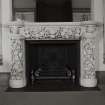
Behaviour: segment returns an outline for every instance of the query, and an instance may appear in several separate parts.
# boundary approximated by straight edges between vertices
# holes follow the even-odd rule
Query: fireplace
[[[30,23],[24,22],[18,21],[20,22],[14,23],[14,22],[9,25],[11,40],[10,39],[11,44],[10,49],[11,47],[11,64],[10,62],[11,68],[11,74],[9,83],[11,88],[20,88],[30,86],[34,88],[40,84],[47,84],[47,83],[55,88],[56,87],[58,88],[57,84],[59,84],[60,88],[59,89],[66,86],[69,88],[75,85],[76,87],[80,85],[80,86],[85,87],[96,87],[97,85],[97,80],[95,71],[98,70],[98,36],[97,38],[98,32],[98,24],[94,22],[71,22],[43,23]],[[45,89],[44,85],[40,85]]]
[[[67,40],[31,40],[27,40],[25,41],[26,47],[26,70],[27,86],[34,87],[39,89],[39,88],[43,90],[43,82],[45,83],[49,81],[50,82],[50,86],[48,82],[48,84],[44,84],[45,87],[49,89],[53,89],[53,86],[57,85],[57,83],[60,85],[62,81],[64,83],[61,85],[66,85],[61,87],[61,88],[63,87],[68,88],[68,82],[69,84],[69,88],[74,86],[79,86],[80,70],[80,40],[71,40],[73,41]],[[51,84],[52,80],[53,81],[53,85],[52,87]],[[40,83],[39,87],[36,85],[38,85],[37,82]],[[56,88],[54,87],[54,89],[58,88],[56,86]],[[59,89],[60,89],[59,85],[58,84]],[[56,84],[56,80],[57,82]],[[55,84],[54,82],[55,81]],[[59,81],[61,82],[58,82]],[[46,85],[48,86],[45,86]]]

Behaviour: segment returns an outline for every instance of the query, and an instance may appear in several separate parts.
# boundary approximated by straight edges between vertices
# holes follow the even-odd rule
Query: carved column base
[[[80,85],[84,87],[96,87],[97,85],[97,79],[80,79]]]
[[[9,80],[9,86],[12,88],[22,88],[26,86],[26,81],[24,80]]]

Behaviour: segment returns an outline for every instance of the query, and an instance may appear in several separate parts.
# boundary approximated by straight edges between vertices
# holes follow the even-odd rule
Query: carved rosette
[[[81,45],[80,50],[81,48],[80,57],[81,62],[80,60],[81,65],[80,72],[80,84],[81,86],[90,87],[95,87],[97,83],[96,82],[96,78],[95,71],[97,70],[97,66],[96,59],[97,61],[96,49],[97,45],[96,47],[97,40],[96,42],[96,34],[97,26],[92,24],[93,25],[88,24],[72,25],[73,24],[69,25],[65,24],[61,25],[58,23],[57,25],[53,25],[50,23],[49,25],[35,24],[34,22],[34,25],[20,25],[23,27],[17,27],[17,29],[15,29],[19,31],[10,31],[11,35],[12,33],[11,46],[11,54],[12,58],[11,71],[11,79],[9,80],[15,80],[13,81],[20,80],[21,80],[24,85],[19,86],[22,87],[26,86],[25,85],[24,80],[25,80],[25,60],[24,56],[25,56],[24,40],[81,40]],[[12,27],[11,25],[10,30],[13,30],[14,27]],[[13,83],[12,86],[10,87],[13,87]],[[16,37],[17,36],[19,37]]]

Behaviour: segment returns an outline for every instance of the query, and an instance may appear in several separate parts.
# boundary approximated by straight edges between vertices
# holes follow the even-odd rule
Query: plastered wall
[[[2,55],[2,38],[1,25],[1,14],[0,17],[0,60],[2,57],[1,53]],[[0,6],[0,14],[1,12],[1,5]],[[1,4],[1,0],[0,3]]]

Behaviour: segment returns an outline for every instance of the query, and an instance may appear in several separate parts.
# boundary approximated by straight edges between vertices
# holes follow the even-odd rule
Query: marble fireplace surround
[[[25,65],[25,40],[66,40],[80,40],[80,80],[80,85],[84,87],[96,87],[97,85],[97,80],[95,71],[97,71],[98,67],[98,39],[97,34],[98,36],[98,30],[99,26],[98,23],[90,21],[82,22],[68,22],[44,23],[33,23],[21,21],[17,21],[15,22],[11,22],[9,25],[9,32],[11,37],[10,40],[11,44],[10,48],[11,52],[11,64],[10,62],[11,69],[11,73],[10,77],[9,84],[11,88],[20,88],[25,87],[27,83],[26,79],[25,70],[26,70]]]

